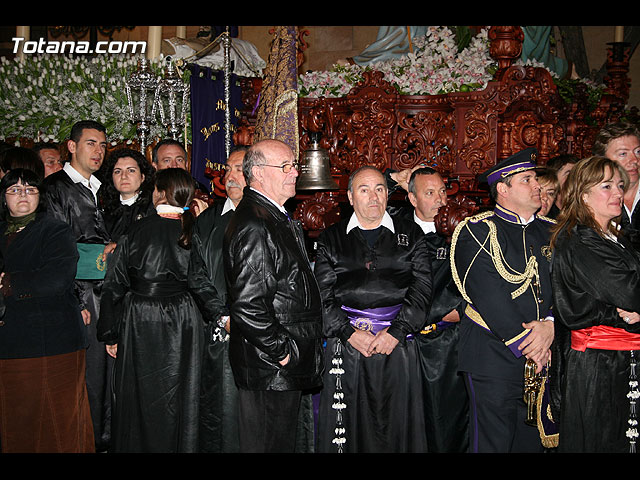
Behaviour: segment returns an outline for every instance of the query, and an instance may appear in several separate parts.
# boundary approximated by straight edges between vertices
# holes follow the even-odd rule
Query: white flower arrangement
[[[489,51],[488,28],[484,29],[472,37],[468,45],[459,51],[454,32],[448,27],[433,26],[428,29],[427,34],[413,39],[413,52],[396,59],[375,62],[365,67],[357,65],[342,66],[337,64],[329,71],[304,73],[298,77],[298,90],[300,96],[333,98],[343,96],[362,78],[362,73],[366,70],[376,70],[382,72],[385,80],[394,86],[401,95],[432,95],[483,89],[492,79],[497,67],[495,60],[491,58]]]
[[[51,54],[44,54],[12,59],[0,57],[0,139],[25,138],[37,141],[61,142],[68,138],[72,125],[77,121],[87,119],[95,120],[105,125],[109,142],[113,145],[120,143],[129,143],[136,138],[136,126],[130,122],[125,86],[126,79],[137,67],[139,56],[131,55],[68,56]],[[150,68],[161,75],[163,57],[150,61]],[[161,125],[152,125],[150,136],[165,136]]]
[[[483,29],[469,40],[468,44],[462,48],[457,45],[456,34],[447,26],[430,26],[425,36],[413,38],[413,52],[397,59],[375,62],[367,66],[351,65],[346,66],[335,64],[330,71],[313,71],[298,76],[298,92],[300,97],[319,98],[317,97],[335,98],[347,95],[353,86],[362,79],[362,73],[367,70],[376,70],[384,73],[384,79],[394,86],[400,95],[434,95],[482,90],[492,81],[497,70],[497,62],[490,56],[490,43],[488,37],[489,26]],[[586,84],[591,108],[598,104],[605,86],[589,79],[560,79],[557,74],[538,61],[517,59],[513,65],[539,67],[548,70],[559,89],[560,96],[568,103],[572,103],[575,83]]]

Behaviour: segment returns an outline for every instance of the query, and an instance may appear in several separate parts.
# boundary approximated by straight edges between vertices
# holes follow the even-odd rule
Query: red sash
[[[630,333],[623,329],[614,327],[600,325],[578,330],[571,331],[571,348],[578,351],[584,351],[588,348],[610,350],[640,350],[640,334]]]

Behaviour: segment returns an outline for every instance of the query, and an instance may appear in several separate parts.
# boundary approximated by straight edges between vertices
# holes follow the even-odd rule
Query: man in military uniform
[[[553,340],[552,295],[549,271],[550,264],[549,233],[553,221],[534,215],[541,205],[539,184],[536,179],[536,149],[526,149],[500,162],[481,176],[479,180],[488,182],[495,203],[495,209],[466,218],[457,227],[452,238],[451,251],[452,274],[463,297],[468,303],[460,322],[459,369],[464,373],[470,404],[470,452],[539,452],[542,448],[538,430],[526,424],[526,404],[523,399],[525,363],[527,359],[534,360],[539,372],[550,359],[550,346]]]

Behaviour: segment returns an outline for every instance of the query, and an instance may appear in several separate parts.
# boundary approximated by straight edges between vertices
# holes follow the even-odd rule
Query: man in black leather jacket
[[[286,200],[294,196],[297,171],[293,151],[285,143],[275,140],[263,140],[251,147],[244,156],[243,169],[248,186],[225,232],[223,253],[228,289],[231,322],[229,351],[231,365],[239,392],[239,439],[241,452],[294,452],[296,426],[302,391],[320,386],[322,371],[322,310],[320,294],[304,245],[303,234],[299,223],[291,220],[283,206]]]
[[[100,168],[104,159],[107,143],[105,127],[98,122],[87,120],[74,123],[67,145],[70,153],[70,159],[61,170],[48,176],[43,183],[44,203],[48,214],[70,225],[80,254],[75,284],[76,293],[80,302],[89,340],[86,360],[87,364],[87,385],[96,442],[96,450],[100,452],[109,449],[110,435],[111,402],[109,390],[109,384],[113,360],[106,352],[104,343],[98,341],[96,334],[101,289],[106,268],[103,255],[110,238],[96,196],[101,183],[94,175]]]

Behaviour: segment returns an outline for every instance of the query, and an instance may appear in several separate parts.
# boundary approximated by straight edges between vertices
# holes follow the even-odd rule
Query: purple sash
[[[358,329],[371,332],[375,335],[381,330],[391,325],[391,321],[396,317],[402,306],[402,304],[386,307],[381,307],[361,310],[341,305],[341,309],[346,312],[351,325]]]

